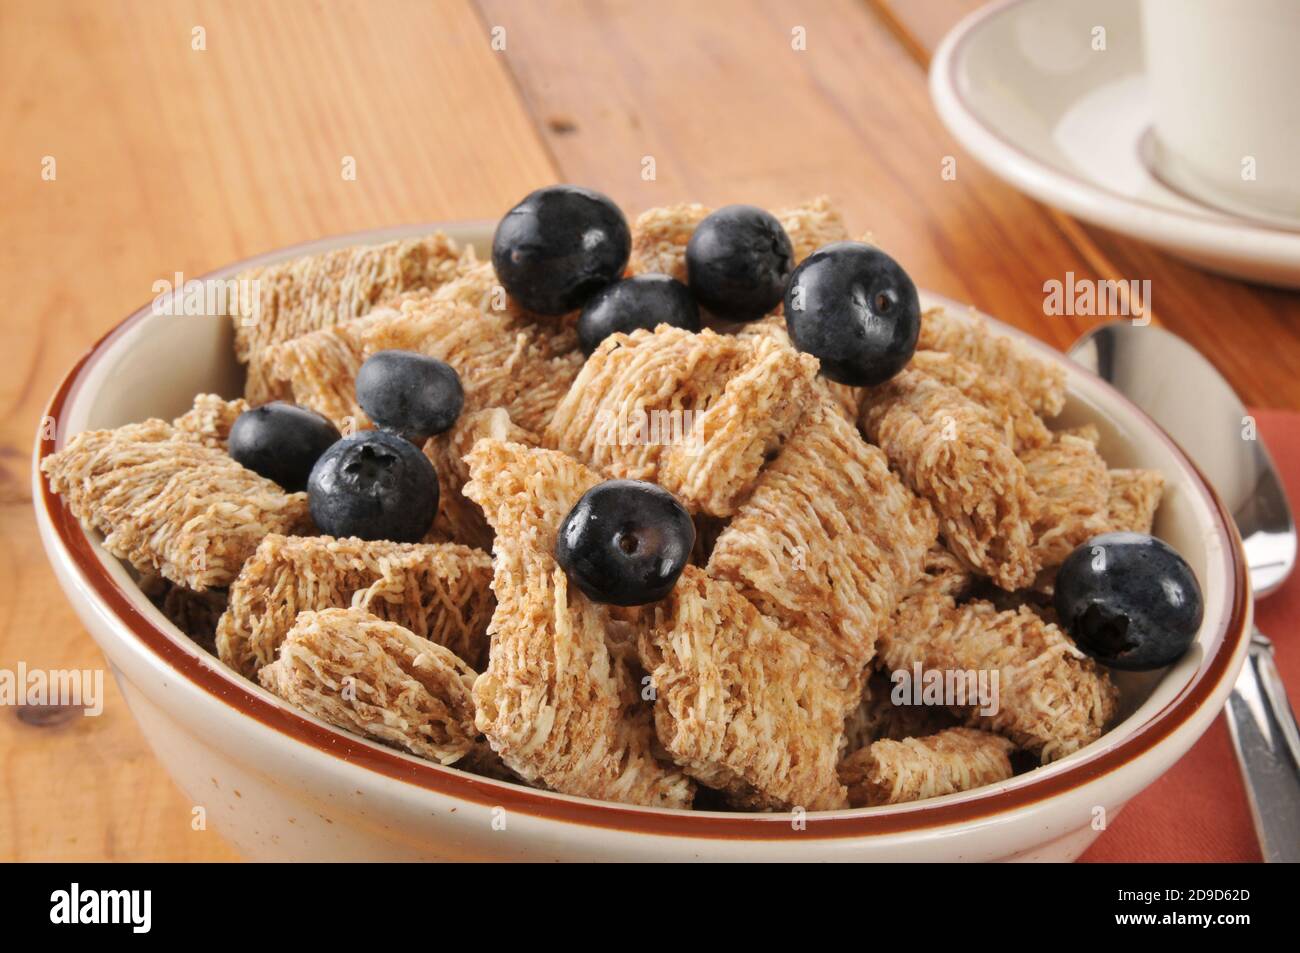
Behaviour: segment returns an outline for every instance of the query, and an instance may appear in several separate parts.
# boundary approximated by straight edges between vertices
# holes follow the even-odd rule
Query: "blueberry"
[[[700,222],[687,244],[686,259],[689,285],[699,304],[719,318],[740,322],[754,321],[771,312],[781,300],[794,263],[792,245],[780,222],[768,212],[752,206],[733,205],[720,208]]]
[[[1200,588],[1191,568],[1176,551],[1163,541],[1142,534],[1119,532],[1095,536],[1073,551],[1061,566],[1055,582],[1054,604],[1059,618],[1081,649],[1104,665],[1118,669],[1140,671],[1162,668],[1178,660],[1188,650],[1202,622],[1203,604]]]
[[[245,467],[275,482],[288,491],[295,492],[305,489],[313,466],[324,452],[340,438],[339,432],[330,421],[315,412],[284,402],[272,402],[246,411],[237,417],[229,433],[228,452],[231,457]]]
[[[311,473],[308,485],[310,512],[318,528],[329,536],[416,543],[424,537],[433,521],[439,500],[439,485],[435,470],[423,452],[407,440],[384,431],[368,429],[338,441],[321,456]]]
[[[661,599],[670,592],[691,554],[695,536],[694,524],[684,507],[668,492],[655,484],[629,480],[612,480],[597,485],[584,494],[560,526],[555,549],[556,559],[579,589],[596,602],[622,606],[642,605]]]
[[[629,333],[638,329],[652,330],[661,323],[695,332],[700,330],[699,309],[688,288],[673,278],[662,274],[644,274],[615,282],[600,290],[588,301],[579,318],[577,330],[584,352],[589,355],[607,336],[618,332]]]
[[[560,184],[534,191],[508,212],[499,223],[493,238],[492,260],[497,276],[508,293],[526,309],[545,315],[563,314],[582,306],[592,294],[622,275],[632,248],[629,227],[621,211],[608,197],[591,190]]]
[[[455,369],[439,359],[412,351],[386,350],[375,353],[364,362],[358,372],[355,385],[358,403],[375,424],[420,445],[429,437],[449,430],[460,415],[464,402],[464,393]]]
[[[820,359],[822,375],[841,384],[868,386],[883,383],[903,368],[915,352],[920,329],[920,306],[915,284],[895,260],[875,247],[860,242],[840,242],[822,247],[802,262],[793,274],[785,294],[784,311],[788,329],[795,347]]]

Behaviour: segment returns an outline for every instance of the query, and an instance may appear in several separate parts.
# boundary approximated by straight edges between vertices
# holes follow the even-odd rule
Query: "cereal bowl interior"
[[[232,671],[170,623],[143,592],[128,569],[82,529],[42,477],[38,461],[78,432],[184,413],[196,392],[239,396],[244,372],[235,360],[228,317],[159,315],[146,306],[101,340],[69,374],[50,404],[57,438],[38,440],[32,487],[43,541],[60,583],[107,657],[142,730],[183,791],[246,856],[265,859],[774,860],[929,860],[1072,859],[1098,835],[1104,820],[1171,766],[1217,717],[1244,655],[1251,608],[1238,541],[1223,508],[1187,459],[1149,419],[1116,392],[1051,349],[994,321],[994,332],[1018,337],[1066,369],[1068,401],[1054,428],[1096,425],[1100,452],[1110,466],[1152,468],[1166,476],[1166,491],[1153,531],[1184,555],[1202,584],[1205,621],[1190,652],[1165,672],[1118,676],[1119,714],[1102,738],[1059,760],[978,789],[906,804],[830,811],[762,814],[638,807],[547,792],[438,765],[330,726]],[[252,262],[262,264],[336,247],[427,234],[429,225],[343,236],[276,252]],[[491,225],[439,226],[453,238],[485,250]],[[964,306],[922,293],[923,303],[965,312]],[[230,277],[250,262],[223,268],[209,277]]]

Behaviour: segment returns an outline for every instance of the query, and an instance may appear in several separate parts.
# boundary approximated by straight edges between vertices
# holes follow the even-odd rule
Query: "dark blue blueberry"
[[[618,281],[597,292],[584,307],[578,321],[577,330],[583,350],[588,355],[608,336],[615,333],[629,333],[638,329],[652,330],[661,323],[693,332],[700,331],[699,309],[688,288],[671,277],[661,274],[643,274]]]
[[[745,322],[756,320],[771,312],[781,300],[794,264],[793,249],[789,238],[778,220],[767,211],[752,206],[732,205],[717,210],[700,222],[687,244],[686,259],[689,286],[699,304],[717,317],[730,321]]]
[[[463,389],[455,369],[439,359],[412,351],[387,350],[375,353],[363,363],[356,377],[356,394],[359,405],[376,425],[421,445],[429,437],[449,430],[461,413],[464,402]]]
[[[694,544],[695,529],[688,512],[670,493],[655,484],[628,480],[612,480],[594,486],[578,502],[562,522],[556,542],[555,558],[578,588],[595,602],[623,606],[643,605],[661,599],[670,592],[688,560]]]
[[[621,276],[630,256],[631,240],[629,227],[621,211],[608,197],[591,190],[559,184],[532,192],[502,218],[493,237],[492,260],[498,278],[508,293],[525,308],[540,314],[553,315],[569,312],[583,305],[593,293]]]
[[[272,402],[246,411],[238,416],[231,428],[228,440],[228,454],[243,466],[275,482],[288,491],[297,492],[305,489],[312,468],[323,453],[340,438],[339,432],[331,422],[315,412],[284,402]]]
[[[308,484],[310,510],[317,527],[328,536],[415,543],[423,538],[434,520],[439,498],[439,484],[434,468],[422,451],[406,439],[384,431],[366,430],[340,440],[325,452],[312,470]]]
[[[802,262],[791,277],[783,305],[787,326],[795,347],[820,359],[822,375],[834,381],[854,386],[868,386],[883,383],[902,369],[913,356],[919,335],[921,318],[918,293],[911,279],[893,258],[873,246],[857,242],[838,242],[819,249]]]
[[[1061,622],[1082,650],[1104,665],[1117,669],[1142,671],[1166,667],[1179,659],[1188,650],[1202,622],[1203,604],[1200,588],[1191,568],[1175,550],[1162,541],[1146,535],[1120,532],[1098,535],[1074,550],[1061,566],[1055,582],[1054,605]]]

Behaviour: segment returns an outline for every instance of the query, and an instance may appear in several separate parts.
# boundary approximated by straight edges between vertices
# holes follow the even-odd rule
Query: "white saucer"
[[[1210,270],[1269,284],[1300,288],[1300,230],[1255,221],[1198,203],[1160,182],[1148,168],[1146,136],[1149,126],[1138,5],[1130,0],[1092,0],[1086,3],[1051,0],[1004,0],[969,15],[946,37],[935,54],[930,71],[931,94],[941,119],[963,147],[996,175],[1027,194],[1093,224],[1149,242]],[[1093,49],[1097,28],[1105,29],[1105,51]]]

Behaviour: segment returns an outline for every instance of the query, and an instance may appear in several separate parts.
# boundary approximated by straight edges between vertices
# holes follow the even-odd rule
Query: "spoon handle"
[[[1264,860],[1271,862],[1300,862],[1300,732],[1274,661],[1272,643],[1255,628],[1245,664],[1227,703],[1228,722],[1247,790],[1252,813]]]

